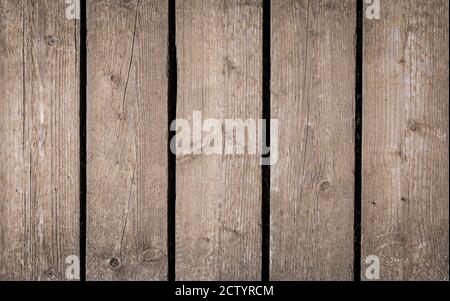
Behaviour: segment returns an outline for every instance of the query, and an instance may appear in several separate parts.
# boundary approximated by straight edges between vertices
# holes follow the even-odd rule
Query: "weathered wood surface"
[[[272,118],[279,119],[279,162],[271,167],[271,280],[352,280],[353,253],[354,129],[354,97],[355,51],[354,37],[356,22],[355,1],[296,1],[274,0],[272,4],[272,69],[271,102]]]
[[[449,273],[449,167],[448,163],[449,107],[449,52],[448,1],[440,0],[427,1],[411,0],[396,1],[381,1],[381,11],[380,20],[366,20],[364,24],[363,129],[362,256],[362,276],[364,280],[365,258],[369,255],[380,256],[381,280],[449,280]]]
[[[165,280],[167,276],[167,92],[166,62],[167,54],[167,0],[149,1],[99,1],[89,0],[88,5],[88,52],[87,147],[88,151],[87,234],[87,280]]]
[[[176,209],[176,276],[178,280],[260,280],[261,244],[261,172],[258,155],[210,155],[201,154],[192,156],[177,156]],[[189,0],[177,2],[176,10],[178,63],[178,94],[177,117],[192,121],[193,111],[202,111],[203,121],[209,118],[222,119],[260,119],[262,115],[262,12],[261,0],[239,1],[217,0],[211,1]]]
[[[449,3],[443,0],[381,0],[380,20],[364,20],[362,180],[362,276],[365,280],[366,257],[370,255],[380,256],[381,280],[449,280],[449,83]],[[353,279],[355,51],[356,7],[355,0],[271,0],[271,116],[279,120],[279,161],[271,167],[271,231],[270,280],[349,280]],[[88,51],[87,56],[87,208],[86,267],[88,280],[167,280],[168,112],[168,81],[167,74],[168,0],[87,0]],[[66,3],[58,0],[0,0],[0,280],[66,280],[66,257],[79,254],[79,155],[79,76],[79,21],[65,19]],[[207,155],[203,153],[176,157],[176,280],[259,280],[261,276],[261,171],[259,155]],[[262,115],[262,0],[180,0],[176,2],[178,78],[177,117],[192,121],[193,111],[202,112],[202,119],[260,119]]]
[[[0,280],[65,280],[65,257],[79,254],[79,184],[78,91],[78,26],[76,22],[64,19],[65,5],[55,1],[31,1],[1,0],[0,5],[0,175]]]

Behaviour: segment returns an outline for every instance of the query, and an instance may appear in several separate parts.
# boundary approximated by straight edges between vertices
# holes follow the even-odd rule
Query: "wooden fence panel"
[[[167,276],[167,92],[166,62],[167,54],[167,1],[99,1],[89,0],[88,5],[88,48],[87,161],[88,192],[87,200],[87,280],[165,280]]]
[[[0,5],[0,78],[1,92],[0,103],[0,280],[65,280],[66,257],[79,254],[79,161],[78,78],[78,27],[77,22],[65,19],[65,5],[55,1],[31,1],[1,0]]]
[[[365,20],[364,27],[363,149],[362,237],[362,276],[364,280],[365,258],[370,255],[379,256],[381,265],[380,280],[448,280],[449,228],[449,168],[448,164],[449,65],[448,1],[440,0],[427,1],[413,0],[381,1],[380,20]]]
[[[261,244],[261,171],[258,155],[213,155],[197,154],[177,157],[176,208],[176,275],[178,280],[260,280]],[[212,1],[188,0],[177,2],[176,14],[177,20],[178,80],[178,93],[177,118],[183,118],[190,121],[192,127],[193,111],[201,112],[203,120],[213,118],[222,120],[226,119],[259,120],[262,114],[262,6],[259,0],[240,1],[216,0]],[[199,147],[194,141],[194,149],[199,151]]]
[[[170,104],[168,89],[168,0],[87,0],[87,125],[80,124],[80,20],[67,17],[69,4],[58,0],[0,0],[0,280],[66,280],[67,257],[80,254],[80,195],[87,198],[86,268],[88,280],[166,280],[173,260],[168,258],[168,201],[168,117]],[[363,10],[363,77],[361,233],[361,278],[367,281],[366,268],[375,257],[380,258],[380,280],[449,280],[449,257],[449,2],[442,0],[381,0],[380,19],[369,19]],[[271,118],[279,120],[278,141],[272,139],[272,155],[279,154],[271,168],[270,201],[270,280],[352,280],[358,241],[354,241],[355,199],[355,95],[357,2],[353,0],[271,0]],[[225,122],[232,120],[235,126],[253,120],[257,130],[263,109],[263,27],[262,0],[176,0],[177,85],[177,118],[190,124],[188,146],[193,153],[176,155],[175,274],[177,280],[260,280],[262,264],[262,174],[259,154],[206,154],[215,124],[202,122],[220,120],[223,152],[228,142],[237,143],[239,132],[229,133]],[[87,191],[80,191],[80,128],[87,128]],[[177,138],[188,133],[178,128]],[[251,131],[243,136],[248,144]]]
[[[271,167],[271,280],[351,280],[353,273],[354,153],[354,129],[355,53],[356,2],[351,0],[339,1],[296,1],[274,0],[271,7],[272,19],[272,70],[271,101],[272,119],[279,119],[279,162]]]

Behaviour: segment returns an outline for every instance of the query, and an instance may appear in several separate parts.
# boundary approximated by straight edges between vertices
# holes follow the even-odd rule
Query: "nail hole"
[[[119,267],[120,265],[120,261],[117,257],[113,257],[110,261],[109,263],[112,268],[115,269]]]
[[[51,270],[46,271],[46,275],[48,279],[52,280],[56,278],[57,276],[56,272],[54,270],[50,269]]]
[[[408,129],[413,132],[416,132],[420,130],[420,123],[416,122],[418,121],[412,120],[410,121],[409,121],[408,125]]]
[[[58,45],[59,40],[58,38],[50,35],[46,37],[47,41],[47,44],[52,47],[56,45],[57,43]]]
[[[144,250],[142,254],[142,261],[145,262],[155,262],[160,260],[165,257],[163,251],[158,248],[150,248],[145,250]]]
[[[110,74],[110,79],[114,84],[118,85],[120,82],[120,77],[116,75],[112,74],[111,76]]]
[[[331,185],[328,181],[324,181],[322,182],[321,182],[319,186],[319,190],[323,192],[327,191],[330,187]]]

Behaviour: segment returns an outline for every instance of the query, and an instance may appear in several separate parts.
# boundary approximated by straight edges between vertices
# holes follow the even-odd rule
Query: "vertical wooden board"
[[[25,138],[23,122],[23,101],[24,97],[23,84],[23,68],[24,60],[23,53],[16,49],[23,49],[23,22],[23,13],[24,1],[9,0],[0,2],[0,82],[1,87],[0,108],[0,212],[0,280],[18,280],[26,277],[25,272],[21,264],[22,260],[28,256],[21,248],[27,239],[24,228],[25,216],[24,212],[25,208],[26,193],[29,182],[24,182],[25,178],[24,174],[29,162],[25,163],[25,151],[24,146]]]
[[[0,5],[0,80],[1,84],[0,111],[0,248],[0,280],[65,280],[66,257],[79,254],[79,171],[78,156],[79,152],[78,85],[78,26],[76,22],[65,18],[65,4],[55,1],[33,1],[1,0]]]
[[[167,1],[99,1],[89,0],[88,5],[88,52],[87,159],[88,184],[87,207],[87,280],[165,280],[167,276],[167,92],[166,60],[167,56]]]
[[[261,172],[258,155],[213,155],[198,154],[177,156],[176,209],[176,276],[178,280],[260,280],[261,234]],[[259,120],[262,114],[262,5],[260,0],[240,1],[216,0],[212,1],[186,0],[177,2],[176,13],[177,19],[178,87],[177,117],[190,121],[192,127],[193,111],[201,112],[203,121],[210,118],[218,119],[222,121],[226,119]]]
[[[298,1],[274,0],[271,7],[272,19],[271,23],[272,39],[271,48],[272,66],[271,106],[272,118],[279,120],[279,162],[271,167],[271,253],[270,268],[272,280],[351,280],[353,269],[354,157],[354,111],[355,47],[356,1],[312,1],[304,0]]]
[[[396,1],[381,1],[381,20],[364,20],[363,155],[362,228],[362,278],[365,279],[365,258],[370,255],[379,256],[381,265],[381,280],[449,280],[449,185],[448,147],[449,107],[449,55],[448,51],[449,35],[448,1],[440,0],[427,1],[411,0]]]

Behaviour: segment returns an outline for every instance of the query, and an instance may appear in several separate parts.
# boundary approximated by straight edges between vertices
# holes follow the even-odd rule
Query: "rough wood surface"
[[[381,20],[365,20],[364,27],[363,159],[362,230],[363,234],[362,257],[362,278],[364,279],[365,257],[369,255],[379,256],[381,265],[381,280],[449,280],[449,167],[448,163],[449,107],[449,28],[448,1],[440,0],[427,1],[411,0],[396,1],[381,1]]]
[[[87,248],[87,280],[165,280],[167,276],[167,84],[166,69],[167,47],[167,0],[149,1],[99,1],[89,0],[88,5],[88,138]]]
[[[1,0],[0,6],[0,167],[0,280],[65,280],[65,257],[79,254],[78,158],[79,154],[78,121],[78,26],[75,21],[66,20],[64,16],[65,5],[56,1],[31,1]]]
[[[177,156],[176,247],[176,276],[178,280],[260,280],[261,234],[260,218],[261,214],[261,172],[258,155],[201,155]],[[212,1],[191,0],[177,2],[177,12],[178,85],[177,118],[192,120],[193,111],[200,111],[204,119],[213,118],[221,120],[227,119],[259,120],[262,115],[262,8],[260,0],[240,1],[216,0]]]
[[[352,280],[353,253],[354,129],[354,105],[355,51],[354,37],[356,22],[355,1],[310,1],[306,0],[298,1],[274,0],[271,7],[272,19],[272,71],[271,102],[272,118],[279,119],[279,162],[271,167],[271,280]]]
[[[361,277],[365,281],[366,259],[371,254],[380,257],[381,280],[449,280],[449,2],[444,0],[381,0],[380,20],[368,20],[364,15],[363,50],[362,224]],[[271,167],[271,189],[270,280],[352,280],[354,253],[354,128],[356,0],[271,0],[271,116],[279,121],[278,162]],[[88,51],[87,56],[87,215],[86,260],[87,280],[167,280],[168,107],[168,0],[87,0]],[[0,0],[0,280],[66,280],[66,257],[79,254],[79,182],[80,176],[79,99],[79,21],[66,19],[67,4],[61,0]],[[176,280],[259,280],[261,276],[261,171],[259,155],[208,155],[201,153],[176,156]],[[262,116],[262,0],[177,0],[176,5],[178,84],[177,117],[192,121],[194,110],[202,113],[202,119],[259,120]],[[222,127],[224,141],[231,138]]]

